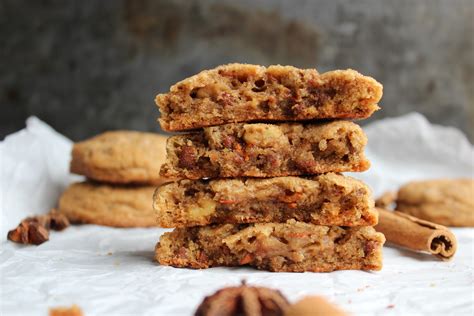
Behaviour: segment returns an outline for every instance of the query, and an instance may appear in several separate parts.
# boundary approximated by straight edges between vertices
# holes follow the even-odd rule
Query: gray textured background
[[[454,125],[464,130],[472,141],[474,137],[474,5],[473,0],[363,1],[244,1],[144,0],[114,1],[110,0],[90,1],[60,0],[50,1],[0,0],[0,108],[0,138],[23,127],[26,116],[36,115],[72,139],[79,140],[108,129],[160,130],[156,121],[158,113],[153,101],[155,94],[166,91],[172,83],[203,69],[230,62],[243,62],[263,64],[290,64],[302,67],[315,67],[321,71],[350,67],[372,76],[384,84],[383,110],[375,114],[373,119],[416,111],[424,113],[431,121],[446,125]]]

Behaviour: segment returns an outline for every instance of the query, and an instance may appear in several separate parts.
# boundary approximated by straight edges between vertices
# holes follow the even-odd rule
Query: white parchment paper
[[[292,302],[306,295],[323,295],[354,315],[474,315],[474,278],[473,274],[474,230],[470,228],[452,229],[458,238],[459,249],[453,261],[441,262],[430,256],[390,247],[384,247],[384,269],[379,272],[341,271],[330,273],[272,273],[243,268],[217,268],[205,270],[178,269],[160,266],[153,261],[153,249],[163,229],[118,229],[89,225],[71,227],[62,232],[51,232],[50,241],[38,246],[22,246],[6,241],[6,233],[26,216],[46,212],[54,206],[60,193],[68,183],[79,178],[68,174],[71,142],[36,118],[28,118],[25,129],[9,136],[0,145],[1,196],[0,309],[2,315],[47,315],[48,307],[76,304],[82,308],[86,315],[191,315],[202,299],[221,287],[239,284],[243,278],[250,284],[279,288]],[[373,164],[369,172],[352,175],[366,181],[377,195],[388,189],[394,189],[409,180],[444,177],[474,177],[474,149],[464,135],[456,129],[432,125],[421,115],[415,113],[398,118],[381,120],[367,126],[365,130],[369,138],[367,153]]]

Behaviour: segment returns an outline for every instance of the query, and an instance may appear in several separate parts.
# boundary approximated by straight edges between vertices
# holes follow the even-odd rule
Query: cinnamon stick
[[[416,251],[422,251],[427,252],[443,260],[450,260],[455,254],[457,247],[457,242],[455,236],[447,227],[427,221],[396,211],[390,211],[380,208],[376,208],[379,212],[379,222],[375,229],[384,234],[387,240],[392,243]]]

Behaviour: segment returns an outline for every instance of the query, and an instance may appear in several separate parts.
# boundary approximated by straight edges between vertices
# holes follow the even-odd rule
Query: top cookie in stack
[[[249,265],[274,271],[331,271],[341,269],[353,269],[376,270],[381,268],[381,250],[384,240],[383,235],[375,232],[371,226],[378,222],[369,188],[359,181],[333,172],[363,171],[371,166],[363,153],[367,140],[361,128],[350,121],[333,120],[342,118],[357,119],[369,117],[378,107],[377,103],[382,95],[382,86],[372,78],[364,76],[353,70],[335,71],[320,74],[314,69],[303,70],[287,66],[271,66],[267,68],[253,65],[231,64],[204,71],[172,86],[169,93],[157,95],[156,100],[162,114],[160,121],[162,128],[169,131],[196,130],[189,133],[169,137],[167,144],[167,159],[160,172],[164,177],[187,179],[161,186],[155,193],[154,202],[160,225],[166,227],[180,227],[160,237],[156,257],[161,264],[183,267],[203,268],[221,265]],[[218,180],[202,180],[208,178],[222,178]]]
[[[379,108],[377,104],[382,96],[382,85],[372,78],[363,75],[353,70],[337,70],[320,74],[314,69],[299,69],[289,66],[273,66],[267,67],[242,64],[229,64],[199,73],[172,86],[168,94],[159,94],[155,100],[160,109],[161,114],[160,123],[162,128],[167,131],[180,131],[230,123],[258,121],[294,121],[324,119],[360,119],[367,118]]]

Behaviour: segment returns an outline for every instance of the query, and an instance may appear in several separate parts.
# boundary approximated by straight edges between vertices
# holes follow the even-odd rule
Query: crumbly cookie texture
[[[157,134],[133,131],[111,131],[99,135],[87,140],[74,144],[72,152],[72,159],[70,165],[71,172],[82,175],[94,180],[104,182],[122,184],[134,183],[135,184],[161,184],[166,180],[158,174],[161,164],[165,161],[166,151],[166,136]]]
[[[295,175],[316,174],[330,172],[364,171],[371,165],[365,156],[364,151],[367,139],[361,128],[356,124],[348,121],[335,121],[326,123],[312,124],[284,123],[280,124],[230,124],[206,128],[200,132],[169,137],[167,144],[167,161],[162,167],[160,172],[163,177],[192,179],[209,178],[250,177],[269,177]]]
[[[116,186],[87,182],[71,184],[61,196],[59,202],[58,211],[66,216],[71,222],[76,223],[93,224],[117,227],[144,227],[157,226],[156,219],[152,205],[152,199],[155,188],[154,186]]]
[[[314,69],[300,69],[289,66],[276,65],[267,67],[245,64],[229,64],[199,73],[172,86],[169,93],[158,95],[155,100],[161,111],[160,125],[163,129],[169,131],[180,131],[228,123],[256,121],[286,121],[345,118],[359,119],[368,117],[379,108],[377,104],[382,96],[382,85],[372,78],[363,75],[353,70],[337,70],[320,74]]]
[[[223,179],[206,181],[202,180],[183,180],[163,185],[156,190],[154,197],[154,207],[157,213],[159,225],[166,228],[178,227],[201,226],[216,223],[250,223],[285,222],[291,219],[321,225],[364,226],[377,224],[378,214],[374,207],[370,189],[362,182],[347,176],[330,173],[307,178],[293,177],[280,177],[264,179]]]
[[[446,226],[461,226],[470,227],[474,226],[474,179],[440,179],[436,180],[418,181],[411,182],[401,187],[398,193],[396,204],[396,210],[412,215],[416,217]]]
[[[177,228],[171,232],[162,235],[156,247],[156,259],[160,264],[181,267],[196,268],[200,269],[216,266],[233,266],[248,265],[264,270],[279,272],[302,272],[306,271],[323,272],[352,269],[363,270],[380,270],[382,266],[382,247],[385,240],[383,234],[376,232],[371,226],[356,227],[320,226],[291,220],[285,223],[247,224],[229,224],[187,228]]]

